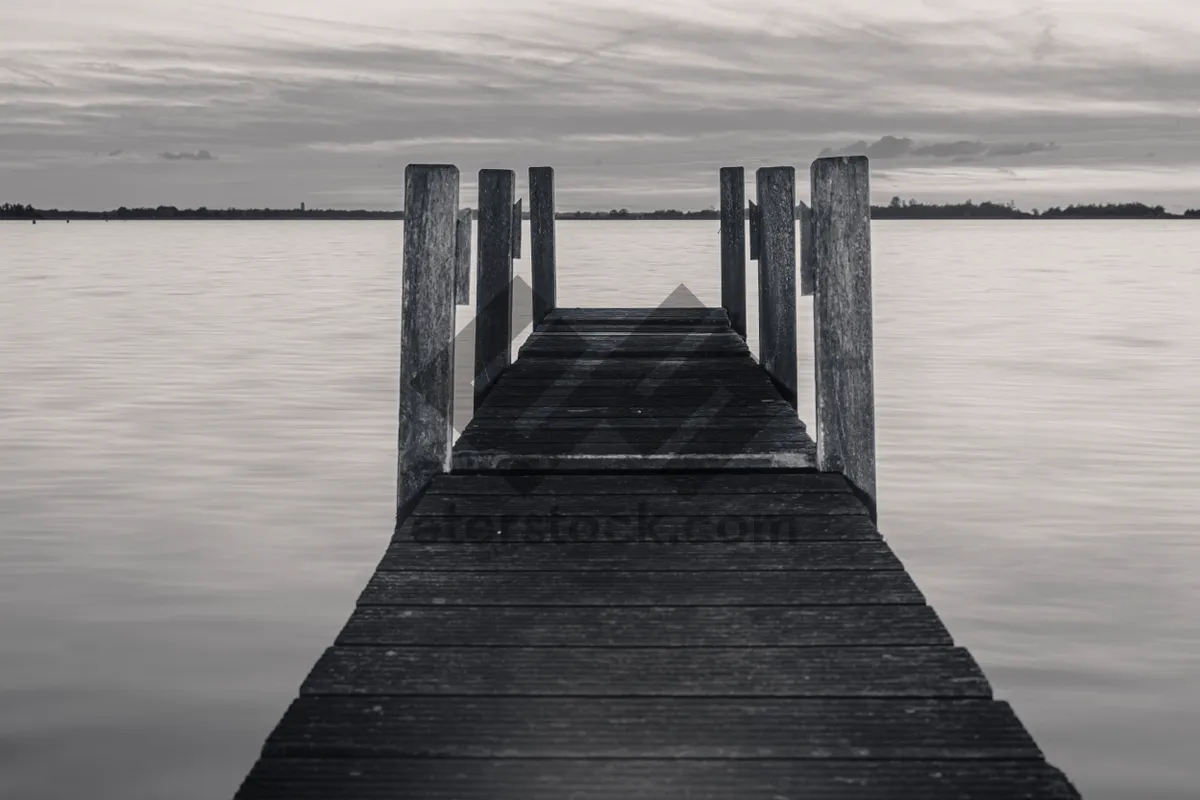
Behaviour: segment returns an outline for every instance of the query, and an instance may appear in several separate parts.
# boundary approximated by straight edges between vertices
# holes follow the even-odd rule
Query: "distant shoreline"
[[[1162,207],[1136,203],[1076,205],[1024,211],[1010,204],[991,203],[925,204],[894,198],[888,206],[872,206],[871,217],[877,220],[901,219],[910,220],[1109,219],[1200,219],[1200,209],[1189,209],[1179,214],[1168,212]],[[4,204],[0,206],[0,220],[78,220],[115,221],[142,220],[234,220],[257,221],[301,220],[403,220],[403,211],[339,210],[335,209],[182,209],[172,206],[160,206],[153,208],[120,208],[108,211],[83,211],[36,208],[30,205]],[[569,211],[555,213],[556,220],[663,221],[720,221],[720,212],[712,208],[698,211],[686,211],[671,209],[637,213],[623,208],[597,212]],[[522,218],[529,219],[527,211]]]

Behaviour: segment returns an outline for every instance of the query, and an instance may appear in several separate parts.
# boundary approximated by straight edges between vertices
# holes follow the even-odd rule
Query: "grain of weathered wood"
[[[778,542],[878,540],[880,535],[866,514],[801,516],[794,515],[714,516],[608,516],[600,519],[600,539],[612,542],[650,542],[662,544],[713,542]],[[581,524],[572,539],[570,523],[554,525],[550,516],[514,516],[490,514],[471,516],[409,518],[399,528],[396,535],[422,542],[522,542],[526,543],[581,540],[585,536],[592,537],[590,525]]]
[[[510,470],[579,470],[620,472],[637,469],[692,470],[765,469],[816,469],[815,449],[814,445],[791,448],[764,447],[759,450],[736,453],[659,452],[645,453],[639,451],[564,453],[560,454],[457,450],[452,459],[452,468],[457,471]]]
[[[433,695],[644,697],[834,697],[991,698],[991,687],[968,652],[960,648],[935,647],[725,648],[495,648],[461,647],[430,648],[358,646],[329,648],[322,656],[302,686],[300,695]]]
[[[531,237],[531,271],[533,302],[532,320],[535,330],[542,326],[548,314],[555,309],[557,302],[555,196],[553,167],[529,167],[529,182]]]
[[[864,494],[874,515],[876,498],[872,296],[871,273],[869,163],[863,156],[816,159],[811,166],[815,260],[814,345],[817,456],[820,469],[842,473]]]
[[[814,290],[814,250],[811,209],[804,201],[798,201],[799,213],[798,218],[800,239],[799,243],[800,287],[800,295],[805,296],[813,295]]]
[[[638,404],[614,408],[555,405],[516,407],[482,407],[473,419],[526,419],[531,420],[548,417],[573,418],[622,419],[652,418],[660,420],[666,418],[694,418],[700,414],[700,407],[687,405]],[[720,412],[724,418],[778,417],[785,418],[789,413],[794,415],[796,411],[781,400],[776,403],[756,403],[744,406],[730,405],[721,408]]]
[[[781,414],[774,417],[681,417],[658,419],[641,419],[545,418],[524,421],[499,418],[477,418],[472,420],[466,429],[471,435],[491,433],[509,433],[513,435],[545,436],[551,439],[559,435],[575,435],[580,431],[600,432],[609,431],[618,434],[677,435],[684,437],[769,434],[777,430],[783,435],[788,435],[797,430],[805,432],[803,424],[789,425],[789,420]]]
[[[515,190],[515,174],[512,170],[484,169],[479,172],[478,228],[476,293],[474,394],[476,409],[481,404],[492,384],[510,362],[513,337],[512,327],[513,237],[512,212]]]
[[[746,287],[745,264],[746,257],[745,188],[744,167],[723,167],[720,171],[719,191],[720,195],[721,281],[722,305],[728,313],[731,327],[742,338],[746,338]]]
[[[652,698],[370,697],[302,697],[294,702],[268,740],[264,751],[268,756],[385,757],[561,758],[884,759],[1035,759],[1042,755],[1007,703],[985,700]]]
[[[518,198],[512,208],[512,258],[517,260],[521,259],[522,245],[523,217],[522,204],[522,199]]]
[[[264,759],[255,766],[235,800],[393,800],[397,797],[414,800],[722,800],[939,800],[1079,800],[1079,794],[1060,771],[1040,760],[918,761],[851,759],[775,760],[607,759]]]
[[[866,514],[866,510],[859,498],[847,492],[820,493],[804,492],[800,493],[783,493],[710,495],[689,497],[678,495],[654,495],[576,494],[562,500],[554,497],[507,495],[490,496],[478,495],[452,496],[430,493],[413,513],[413,517],[488,514],[520,514],[530,516],[619,516],[631,513],[641,513],[665,516],[710,516],[715,514],[758,516],[787,514],[806,515]]]
[[[683,431],[668,429],[635,429],[616,430],[598,427],[583,429],[560,428],[542,431],[531,429],[506,430],[473,428],[459,438],[458,447],[464,450],[482,451],[515,448],[514,453],[528,452],[543,445],[554,446],[557,452],[580,452],[577,447],[636,447],[647,452],[686,452],[709,446],[718,448],[715,452],[744,452],[748,448],[772,449],[807,448],[812,441],[801,431],[786,433],[742,428],[715,432]]]
[[[669,474],[647,475],[638,474],[616,475],[565,475],[491,476],[487,475],[439,476],[434,478],[428,490],[429,495],[519,495],[523,496],[624,495],[652,494],[689,496],[702,493],[713,495],[733,494],[742,495],[763,494],[836,493],[848,491],[845,479],[841,475],[775,471],[764,473],[725,473],[713,475]]]
[[[403,518],[433,476],[451,469],[454,344],[454,285],[456,220],[459,198],[459,175],[457,167],[446,165],[413,165],[406,167],[400,363],[400,397],[398,427],[397,515]]]
[[[605,571],[539,572],[536,581],[516,571],[376,572],[358,600],[363,605],[477,605],[484,599],[489,605],[558,606],[567,603],[578,606],[641,606],[686,605],[736,606],[759,605],[857,605],[925,602],[909,576],[903,570],[815,570],[798,573],[776,570],[726,572],[640,571]],[[582,539],[600,540],[603,535],[599,527],[580,534],[578,526],[560,525],[562,541],[569,541],[573,532]]]
[[[470,301],[471,234],[472,230],[472,212],[469,208],[459,210],[456,223],[455,266],[455,301],[457,305],[467,305]]]
[[[797,400],[798,379],[796,317],[795,170],[791,167],[763,167],[755,173],[759,212],[761,218],[759,235],[761,240],[758,262],[759,332],[760,363],[777,384],[785,399],[795,407]]]
[[[616,543],[605,541],[574,543],[565,535],[563,542],[493,544],[447,543],[424,544],[405,537],[394,537],[378,568],[382,571],[418,571],[422,570],[543,572],[548,571],[668,571],[701,572],[755,571],[902,570],[903,566],[883,541],[767,543],[710,543],[667,545],[634,542]]]
[[[359,606],[336,640],[338,645],[384,645],[451,646],[469,642],[474,646],[581,647],[777,647],[952,645],[951,638],[934,611],[924,604],[846,606],[724,606],[595,607],[397,606]]]

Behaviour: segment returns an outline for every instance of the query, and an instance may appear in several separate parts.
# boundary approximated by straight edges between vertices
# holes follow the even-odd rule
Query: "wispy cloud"
[[[81,0],[59,2],[78,11],[76,26],[31,4],[0,38],[0,116],[0,161],[32,163],[38,168],[0,179],[36,202],[108,204],[117,191],[128,204],[171,196],[181,203],[237,204],[293,203],[298,195],[318,191],[366,204],[398,205],[380,200],[409,160],[453,161],[468,174],[481,167],[552,163],[561,170],[560,202],[602,206],[708,205],[721,164],[791,163],[801,167],[821,152],[861,152],[877,160],[898,187],[908,180],[926,192],[961,193],[955,165],[982,163],[1022,175],[1029,192],[1050,184],[1035,177],[1065,167],[1082,191],[1144,167],[1151,151],[1158,165],[1190,170],[1200,159],[1192,133],[1200,123],[1200,56],[1192,44],[1200,31],[1188,0],[1144,0],[1135,8],[1109,0],[1058,0],[1050,9],[1012,9],[976,0],[937,5],[898,0],[883,10],[872,0],[846,0],[835,12],[792,3],[737,10],[700,0],[646,3],[512,0],[502,11],[479,0],[453,0],[413,10],[359,0],[340,3],[336,21],[318,0],[264,1],[253,14],[204,2],[113,0],[114,12],[101,16]],[[153,155],[96,161],[72,156],[110,149]],[[211,161],[204,171],[165,169],[162,161]],[[1089,170],[1101,171],[1098,183],[1078,178]]]
[[[216,159],[208,150],[199,150],[195,152],[163,152],[159,154],[160,158],[172,161],[186,160],[195,161],[211,161]]]

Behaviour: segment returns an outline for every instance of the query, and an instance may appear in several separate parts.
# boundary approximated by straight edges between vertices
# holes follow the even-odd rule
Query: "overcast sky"
[[[1195,0],[837,0],[759,0],[742,5],[704,0],[270,0],[229,0],[0,0],[0,200],[50,207],[105,208],[119,205],[400,207],[406,162],[451,162],[463,169],[464,205],[474,200],[474,175],[480,167],[513,167],[556,166],[560,208],[702,208],[715,203],[718,167],[794,164],[805,197],[808,163],[824,151],[870,154],[875,198],[996,199],[1029,207],[1074,201],[1137,199],[1200,208],[1200,3]]]

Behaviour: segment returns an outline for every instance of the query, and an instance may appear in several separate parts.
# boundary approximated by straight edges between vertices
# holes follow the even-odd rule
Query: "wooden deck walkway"
[[[313,669],[236,796],[241,800],[388,798],[411,800],[741,800],[1078,798],[1067,779],[1049,764],[1007,703],[999,702],[973,657],[951,639],[842,476],[813,470],[813,440],[718,309],[558,311],[550,315],[497,382],[455,446],[452,473],[436,477],[396,534],[347,624]]]

